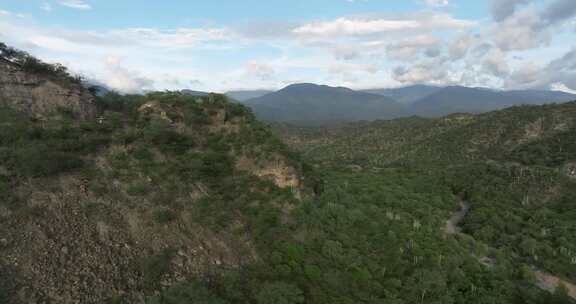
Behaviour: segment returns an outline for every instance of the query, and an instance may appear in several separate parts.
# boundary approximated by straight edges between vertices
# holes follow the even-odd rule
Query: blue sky
[[[573,43],[576,30],[576,0],[322,0],[261,1],[251,0],[172,1],[90,0],[3,0],[0,4],[0,41],[27,51],[49,62],[63,62],[73,71],[123,92],[187,88],[196,90],[223,91],[234,89],[276,89],[295,82],[311,82],[357,88],[391,87],[420,83],[447,85],[453,84],[501,88],[550,88],[568,91],[576,90],[576,51]]]

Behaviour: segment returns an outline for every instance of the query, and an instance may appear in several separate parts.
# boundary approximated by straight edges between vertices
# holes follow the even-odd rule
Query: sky
[[[278,89],[293,83],[307,82],[360,89],[407,86],[411,84],[460,85],[501,89],[550,89],[576,92],[576,0],[242,0],[147,1],[123,0],[1,0],[0,5],[0,41],[28,52],[48,62],[65,64],[73,72],[124,93],[134,93],[152,90],[169,90],[186,89],[220,92],[242,89]]]

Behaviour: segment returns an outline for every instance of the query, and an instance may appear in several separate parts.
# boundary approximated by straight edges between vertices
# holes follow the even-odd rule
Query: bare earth
[[[560,278],[556,276],[543,272],[537,269],[534,273],[536,277],[536,285],[542,289],[553,292],[562,284],[567,288],[569,296],[576,299],[576,285]]]

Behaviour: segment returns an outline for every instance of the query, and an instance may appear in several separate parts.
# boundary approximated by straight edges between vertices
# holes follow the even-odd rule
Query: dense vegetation
[[[492,249],[471,238],[461,237],[454,239],[445,235],[442,229],[445,219],[456,206],[459,198],[454,196],[445,182],[418,170],[388,169],[380,172],[362,172],[334,171],[326,172],[326,191],[317,199],[304,202],[293,211],[293,219],[287,226],[275,228],[275,236],[265,248],[261,248],[263,260],[240,273],[227,273],[216,285],[211,286],[212,293],[206,303],[455,303],[572,303],[564,293],[549,294],[532,287],[532,278],[513,256],[505,249]],[[150,303],[190,303],[207,299],[207,287],[194,283],[189,285],[179,285],[152,299]],[[478,257],[492,255],[497,262],[491,266],[481,264]]]
[[[36,287],[35,297],[49,302],[49,292],[64,294],[68,285],[87,285],[80,297],[95,302],[97,281],[107,281],[113,288],[104,298],[111,303],[140,302],[155,304],[213,303],[299,304],[308,303],[467,303],[575,303],[562,287],[551,293],[538,288],[537,272],[547,271],[569,282],[576,280],[576,189],[574,180],[576,103],[535,107],[518,107],[481,115],[456,114],[440,119],[409,118],[324,129],[279,127],[279,132],[291,146],[299,149],[302,155],[293,152],[243,106],[230,102],[222,95],[195,96],[165,91],[143,95],[107,94],[96,99],[102,118],[79,121],[64,109],[52,118],[39,122],[9,108],[0,108],[0,254],[8,256],[31,254],[34,276],[21,274],[0,255],[0,303],[13,301],[37,281],[55,287],[49,291]],[[447,232],[445,223],[464,201],[472,206],[461,223],[462,233]],[[265,176],[272,172],[294,172],[304,183],[296,187],[281,187]],[[1,56],[26,67],[29,56],[0,44]],[[66,79],[70,76],[56,67],[40,65],[39,72]],[[82,265],[80,283],[67,280],[78,260]],[[95,253],[96,266],[81,259]],[[34,240],[47,240],[48,246],[37,248]],[[75,232],[89,231],[79,237]]]
[[[485,257],[498,263],[509,263],[504,273],[516,273],[525,279],[533,269],[543,270],[573,282],[576,278],[574,251],[576,226],[573,221],[575,209],[576,189],[572,175],[576,151],[572,139],[576,132],[574,123],[576,103],[535,107],[517,107],[477,116],[465,115],[453,115],[439,120],[412,118],[383,122],[357,124],[336,129],[305,129],[277,125],[278,132],[294,146],[298,147],[309,159],[316,160],[324,167],[342,168],[345,172],[369,176],[374,169],[381,174],[395,168],[401,170],[403,176],[409,176],[408,171],[417,170],[433,179],[442,181],[436,187],[448,187],[449,191],[471,204],[472,208],[462,223],[463,232],[491,252]],[[439,208],[443,205],[437,202],[432,205]]]

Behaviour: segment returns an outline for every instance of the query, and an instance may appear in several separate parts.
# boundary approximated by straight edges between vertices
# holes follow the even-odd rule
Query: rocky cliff
[[[44,75],[31,73],[24,70],[21,66],[6,59],[0,58],[0,105],[8,106],[23,112],[37,119],[44,119],[60,112],[70,113],[75,117],[82,119],[87,119],[94,118],[97,114],[97,108],[95,104],[94,97],[84,88],[79,84],[49,78]]]

